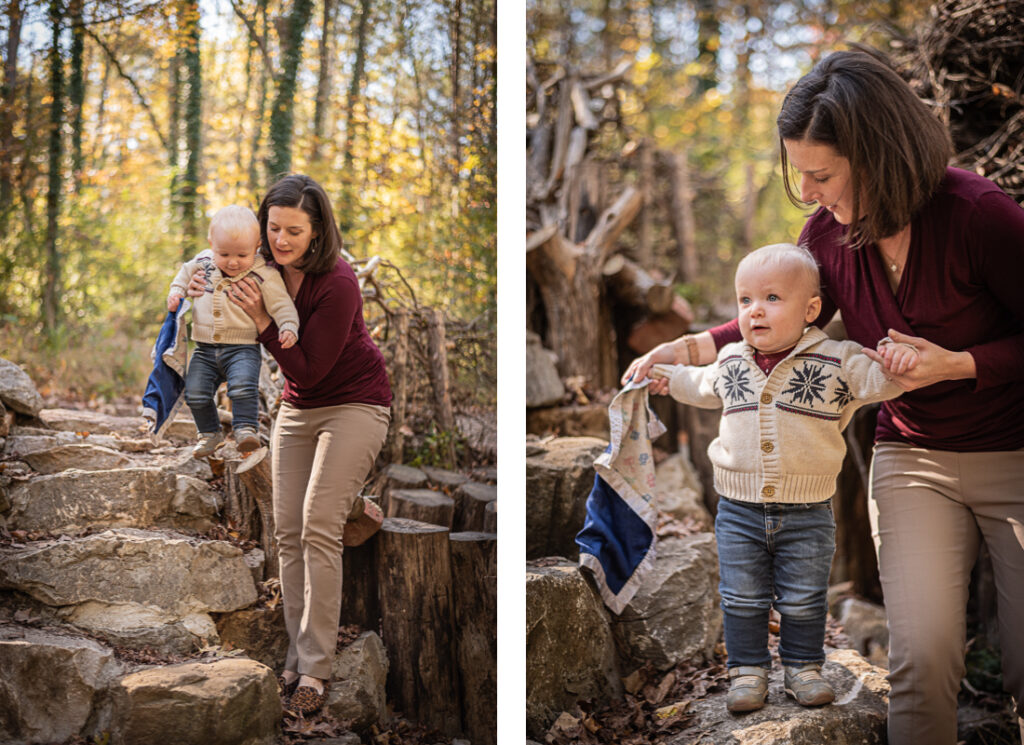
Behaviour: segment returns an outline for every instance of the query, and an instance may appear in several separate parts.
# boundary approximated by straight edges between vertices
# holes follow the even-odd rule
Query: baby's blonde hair
[[[258,236],[259,232],[259,224],[255,214],[250,208],[240,205],[228,205],[218,210],[211,219],[207,238],[212,241],[215,229],[230,238],[237,238],[247,231],[254,231]]]
[[[787,243],[780,243],[763,246],[752,251],[742,258],[737,267],[737,274],[743,267],[748,269],[795,267],[803,274],[812,297],[820,295],[820,275],[818,265],[813,255],[805,247]]]

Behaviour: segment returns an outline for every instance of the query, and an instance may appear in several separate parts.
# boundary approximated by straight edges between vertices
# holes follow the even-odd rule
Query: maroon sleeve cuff
[[[734,319],[726,323],[709,329],[708,330],[715,342],[716,350],[719,350],[727,344],[739,341],[743,338],[739,330],[738,319]]]

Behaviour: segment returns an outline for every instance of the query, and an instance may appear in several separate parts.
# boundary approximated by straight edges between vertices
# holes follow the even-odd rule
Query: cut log
[[[460,730],[461,712],[459,702],[452,615],[451,558],[448,529],[402,518],[386,518],[376,541],[383,640],[390,660],[387,688],[388,697],[396,709],[412,720],[452,735]]]
[[[429,466],[425,466],[421,469],[427,476],[430,483],[439,488],[446,493],[449,493],[470,479],[464,474],[454,471]]]
[[[380,633],[380,610],[377,563],[377,547],[378,535],[358,546],[344,548],[342,567],[343,571],[342,602],[339,625],[355,624],[363,629]]]
[[[570,87],[570,95],[574,111],[575,119],[578,125],[584,129],[589,130],[595,130],[598,126],[598,122],[590,107],[590,98],[586,89],[578,79],[574,79]]]
[[[656,314],[666,313],[671,309],[675,295],[668,280],[654,278],[644,268],[620,254],[615,254],[606,261],[602,269],[603,274],[614,288],[616,295],[627,304],[646,309],[649,313]]]
[[[486,506],[497,499],[497,486],[472,482],[465,482],[456,492],[455,498],[456,504],[455,529],[459,531],[480,531],[484,530]]]
[[[456,657],[459,674],[464,732],[474,745],[496,745],[496,656],[497,652],[496,621],[497,600],[496,565],[496,535],[474,532],[451,533],[450,540],[454,597],[454,618],[456,633]]]
[[[586,240],[585,249],[592,256],[596,256],[598,265],[602,264],[613,248],[617,238],[636,216],[641,208],[643,200],[642,193],[633,186],[629,186],[622,193],[613,205],[605,210],[601,215],[596,226]]]
[[[486,505],[484,521],[484,532],[491,533],[497,534],[497,500],[493,500]]]
[[[455,508],[455,502],[452,498],[431,489],[417,489],[413,490],[401,489],[391,491],[388,502],[387,517],[406,518],[445,527],[451,529]]]
[[[380,505],[386,515],[388,499],[391,491],[397,489],[416,489],[425,487],[427,483],[427,475],[418,468],[401,464],[390,464],[382,470],[380,474],[375,480],[372,491],[379,493],[381,497]]]
[[[450,393],[444,313],[442,309],[432,309],[427,315],[428,344],[430,365],[429,369],[434,399],[435,418],[438,426],[444,433],[453,434],[455,430],[455,422]],[[449,464],[456,465],[455,437],[446,437],[447,447],[446,456]]]

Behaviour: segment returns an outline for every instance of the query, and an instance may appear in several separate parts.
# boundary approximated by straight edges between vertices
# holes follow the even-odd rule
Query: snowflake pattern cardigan
[[[811,326],[788,355],[766,376],[754,361],[754,349],[743,341],[722,346],[715,363],[704,367],[658,366],[670,380],[670,393],[676,400],[703,408],[723,408],[719,436],[710,444],[708,455],[713,464],[715,487],[721,496],[748,502],[812,503],[830,498],[846,451],[842,433],[858,406],[897,397],[902,389],[886,380],[880,366],[862,353],[860,343],[830,340],[823,331]]]

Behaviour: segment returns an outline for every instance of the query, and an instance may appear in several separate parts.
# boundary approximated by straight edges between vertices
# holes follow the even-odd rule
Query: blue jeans
[[[835,525],[830,500],[808,504],[749,503],[723,498],[719,500],[715,528],[719,556],[721,604],[729,666],[772,666],[767,646],[769,611],[773,604],[781,616],[779,655],[784,665],[797,665],[823,662],[828,580],[835,546]]]
[[[232,428],[249,427],[257,429],[258,401],[258,385],[261,361],[260,344],[210,344],[198,342],[189,362],[185,382],[185,398],[200,434],[220,432],[220,424],[214,399],[215,393],[221,382],[227,381],[227,394],[232,403]]]

